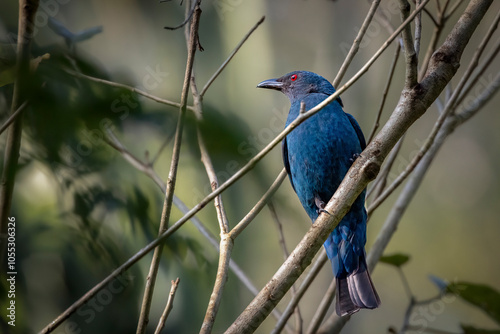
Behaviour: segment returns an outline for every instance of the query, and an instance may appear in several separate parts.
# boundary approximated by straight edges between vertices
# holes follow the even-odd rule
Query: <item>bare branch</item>
[[[238,51],[255,30],[262,24],[265,18],[265,16],[263,16],[250,30],[243,38],[235,48],[224,62],[219,68],[206,83],[201,92],[200,95],[203,99],[203,97],[210,86],[224,69]]]
[[[286,170],[283,168],[282,170],[271,186],[266,192],[263,196],[247,214],[230,232],[231,237],[234,239],[243,231],[268,202],[271,197],[272,197],[283,181],[287,175]]]
[[[307,333],[310,334],[315,334],[318,330],[335,296],[336,288],[336,280],[334,279],[331,283],[319,305],[315,314],[310,323]]]
[[[289,251],[286,244],[285,237],[283,231],[283,227],[272,201],[269,201],[268,206],[272,217],[277,227],[279,236],[279,242],[283,252],[284,261],[289,255]],[[299,306],[297,305],[294,310],[295,315],[296,313],[295,331],[301,334],[303,321],[301,314]],[[297,290],[294,284],[291,289],[291,294],[292,298],[297,294]]]
[[[311,286],[312,282],[317,276],[319,272],[328,259],[326,253],[323,248],[311,269],[306,276],[296,293],[292,298],[288,304],[282,316],[279,320],[272,332],[272,334],[276,334],[281,332],[290,317],[307,290]]]
[[[187,100],[192,69],[193,67],[195,53],[198,41],[198,30],[201,11],[197,1],[191,24],[190,45],[188,55],[183,87],[181,95],[181,105],[177,124],[171,163],[170,169],[167,181],[166,193],[160,223],[159,236],[167,230],[167,226],[170,215],[176,180],[181,144]],[[163,248],[163,243],[155,249],[148,276],[146,281],[146,285],[137,330],[137,334],[145,334],[149,319],[149,315],[156,278],[160,262],[161,255]]]
[[[170,312],[173,307],[173,302],[178,285],[180,281],[178,277],[175,281],[171,280],[171,288],[167,302],[166,306],[155,331],[155,334],[160,334],[165,324],[165,322]]]
[[[4,254],[7,247],[7,228],[8,218],[10,214],[13,193],[21,143],[22,131],[22,106],[28,99],[30,79],[30,52],[33,33],[35,26],[35,15],[39,4],[39,0],[19,0],[19,16],[16,67],[16,76],[11,107],[11,115],[13,116],[19,108],[21,115],[14,117],[12,124],[8,129],[5,147],[3,165],[0,182],[0,264],[3,269],[3,264],[6,258]]]
[[[415,31],[414,48],[417,59],[417,65],[418,63],[418,58],[420,51],[421,36],[422,30],[422,16],[420,12],[416,17],[415,20]],[[417,7],[420,3],[420,0],[416,0],[416,3]],[[431,14],[427,12],[433,21],[435,22],[434,19]]]
[[[15,119],[19,116],[26,107],[28,105],[28,101],[26,101],[22,103],[15,111],[5,122],[1,127],[0,130],[0,134],[2,134],[9,126],[9,125],[13,123]]]
[[[196,1],[194,1],[192,7],[189,11],[186,18],[185,19],[182,23],[178,25],[173,27],[167,26],[164,27],[164,29],[171,30],[176,30],[181,28],[187,24],[192,17],[195,12],[196,8],[196,6],[199,6],[199,3],[202,1],[200,0]]]
[[[395,146],[392,150],[382,168],[376,180],[374,181],[372,186],[367,192],[366,198],[367,198],[374,194],[374,198],[379,197],[383,189],[385,188],[388,177],[393,164],[397,157],[404,141],[405,135],[403,135]]]
[[[379,109],[370,134],[368,138],[367,143],[371,142],[379,126],[381,115],[383,111],[388,93],[392,80],[399,56],[401,48],[399,44],[397,44],[394,56],[391,65],[389,72],[387,81],[382,95],[382,98]]]
[[[336,76],[332,84],[335,88],[339,85],[349,66],[357,53],[362,40],[373,18],[374,14],[375,14],[380,3],[380,0],[373,0],[369,11],[366,16],[364,21],[352,45],[350,50]]]
[[[459,7],[463,2],[463,0],[457,0],[453,6],[447,14],[446,12],[446,18],[449,18],[450,16],[454,14],[454,13]],[[446,11],[446,8],[442,9],[445,11]]]
[[[498,91],[500,87],[500,72],[498,72],[497,75],[491,84],[485,89],[483,91],[475,100],[462,111],[455,116],[457,121],[458,125],[462,124],[476,114]]]
[[[404,51],[406,63],[406,78],[405,83],[406,89],[409,89],[417,84],[417,70],[418,60],[416,52],[414,47],[411,29],[411,25],[406,25],[402,32],[402,38],[404,47]],[[407,19],[410,12],[410,5],[407,0],[399,0],[402,18],[403,20]],[[421,15],[420,11],[417,16]]]
[[[76,77],[99,83],[113,87],[123,89],[143,96],[156,102],[179,108],[181,107],[181,104],[179,103],[164,99],[148,93],[137,88],[123,84],[94,77],[90,76],[68,69],[64,69],[65,72]],[[193,110],[193,106],[187,106],[187,109]]]

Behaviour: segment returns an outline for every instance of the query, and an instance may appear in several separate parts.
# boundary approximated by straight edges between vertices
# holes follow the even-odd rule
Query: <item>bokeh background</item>
[[[16,180],[12,214],[17,220],[18,320],[15,332],[32,333],[41,329],[100,280],[155,237],[164,195],[150,179],[136,170],[102,140],[104,123],[112,124],[116,135],[132,153],[144,160],[156,158],[154,168],[163,179],[167,177],[178,110],[118,89],[77,79],[61,70],[76,67],[88,74],[141,88],[149,93],[179,102],[186,60],[186,45],[183,29],[171,31],[162,28],[182,23],[186,6],[178,1],[166,2],[129,0],[85,1],[41,0],[32,55],[51,54],[51,58],[40,65],[34,84],[38,89],[34,103],[26,110],[19,171]],[[298,69],[313,71],[333,80],[368,10],[368,1],[240,0],[204,0],[199,39],[205,51],[196,53],[194,72],[201,88],[250,28],[265,14],[265,22],[259,27],[204,96],[204,131],[221,182],[230,176],[273,138],[282,129],[290,105],[284,95],[254,88],[258,82]],[[498,95],[476,116],[458,129],[443,146],[385,253],[405,253],[411,258],[403,268],[416,299],[426,299],[439,293],[427,276],[431,274],[450,281],[479,282],[500,290],[499,242],[500,170],[499,99]],[[151,311],[151,334],[164,307],[172,278],[181,280],[167,327],[169,333],[198,333],[216,274],[218,254],[189,222],[167,241]],[[88,303],[55,333],[134,333],[150,260],[148,255],[97,299]],[[283,261],[278,231],[268,209],[264,210],[236,241],[233,257],[259,289],[263,286]],[[344,333],[381,333],[401,326],[409,300],[395,267],[379,264],[372,275],[383,304],[378,310],[360,312],[347,324]],[[280,148],[276,147],[261,163],[223,196],[230,223],[233,227],[257,201],[282,168]],[[394,49],[393,45],[362,79],[342,95],[346,112],[355,115],[366,135],[371,131]],[[209,192],[210,185],[200,161],[192,116],[188,115],[175,194],[190,208]],[[458,334],[460,322],[498,330],[498,326],[479,310],[458,299],[436,305],[427,325]],[[311,224],[286,179],[274,198],[289,250],[298,243]],[[213,333],[223,332],[253,298],[231,272]],[[434,106],[410,129],[391,178],[404,168],[423,143],[439,114]],[[376,18],[343,81],[347,81],[372,55],[389,35]],[[63,39],[46,26],[48,16],[55,18],[73,32],[102,25],[103,32],[77,45],[71,57]],[[331,267],[326,265],[299,306],[307,325],[332,279]],[[0,1],[0,40],[7,45],[17,30],[17,1]],[[500,6],[495,1],[465,52],[458,78]],[[398,192],[378,209],[369,223],[367,249],[369,250]],[[404,80],[402,55],[381,121],[385,122],[396,103]],[[470,94],[475,97],[490,83],[500,68],[498,58]],[[219,234],[214,208],[209,204],[198,216],[215,235]],[[0,111],[4,120],[11,101],[12,84],[0,88]],[[425,14],[422,46],[427,44],[432,27]],[[270,316],[258,332],[270,332],[276,321]],[[447,32],[467,4],[463,4],[451,20]],[[398,13],[388,16],[395,27],[400,21]],[[182,216],[178,209],[172,210],[172,223]],[[397,1],[384,1],[382,7],[389,10]],[[289,296],[278,306],[283,311]],[[2,148],[6,135],[2,134],[0,142]],[[413,322],[423,318],[415,314]]]

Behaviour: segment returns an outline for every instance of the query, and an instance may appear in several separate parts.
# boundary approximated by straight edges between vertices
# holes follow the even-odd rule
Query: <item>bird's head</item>
[[[317,74],[306,71],[294,71],[279,78],[266,80],[258,84],[257,87],[278,90],[285,94],[292,102],[295,100],[300,99],[309,94],[313,93],[317,93],[329,95],[333,94],[336,91],[329,81]]]

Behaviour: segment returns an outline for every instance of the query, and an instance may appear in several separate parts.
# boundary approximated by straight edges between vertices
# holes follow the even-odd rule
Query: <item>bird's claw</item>
[[[318,211],[318,215],[322,213],[325,213],[329,215],[330,216],[332,216],[332,214],[326,210],[325,209],[321,209],[319,210]]]
[[[359,157],[360,157],[360,154],[358,153],[354,153],[353,156],[348,160],[352,163],[354,163],[355,160]]]

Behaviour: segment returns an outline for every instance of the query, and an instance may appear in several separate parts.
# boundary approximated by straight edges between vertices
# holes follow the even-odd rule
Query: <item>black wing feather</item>
[[[347,116],[356,133],[360,143],[362,151],[363,150],[366,148],[366,141],[362,131],[359,125],[353,116],[347,113],[346,114]]]
[[[282,156],[285,168],[289,177],[292,187],[294,190],[295,192],[295,189],[292,177],[289,161],[288,156],[288,151],[286,137],[285,137],[282,142]]]

